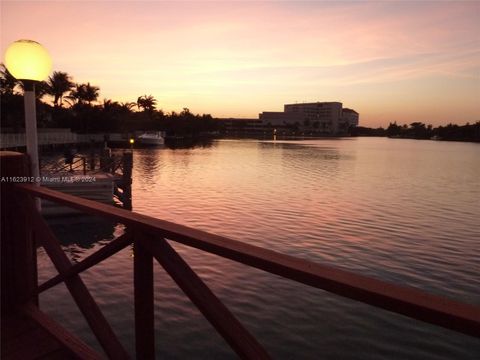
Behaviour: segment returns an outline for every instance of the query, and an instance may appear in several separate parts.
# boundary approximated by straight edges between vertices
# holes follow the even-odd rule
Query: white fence
[[[119,133],[105,134],[77,134],[67,130],[61,130],[57,131],[38,131],[38,145],[48,145],[69,144],[88,143],[92,141],[99,142],[103,142],[106,134],[110,141],[118,141],[127,140],[127,136]],[[0,133],[0,148],[8,148],[21,147],[26,146],[25,133]]]
[[[105,140],[105,136],[107,136],[108,141],[114,141],[118,142],[123,141],[128,141],[128,137],[127,134],[115,133],[109,133],[107,134],[102,133],[98,134],[75,134],[79,143],[88,143],[92,141],[98,142],[102,142]]]

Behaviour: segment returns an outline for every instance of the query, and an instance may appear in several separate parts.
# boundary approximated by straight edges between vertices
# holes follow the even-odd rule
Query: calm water
[[[268,141],[215,141],[209,146],[190,149],[160,149],[134,150],[133,208],[137,212],[195,227],[281,252],[401,284],[413,286],[480,306],[480,144],[366,138],[340,140]],[[480,359],[480,340],[428,325],[299,284],[173,243],[175,247],[233,312],[261,342],[276,359]],[[234,353],[157,264],[155,275],[155,297],[157,357],[165,358],[235,359]],[[134,349],[132,259],[129,248],[88,271],[82,276],[118,335],[132,353]],[[123,232],[123,226],[116,224],[83,223],[77,221],[60,221],[54,226],[71,258],[77,262]],[[41,305],[65,326],[96,347],[96,343],[63,285],[42,294]],[[54,272],[45,254],[40,250],[40,278],[45,279]]]

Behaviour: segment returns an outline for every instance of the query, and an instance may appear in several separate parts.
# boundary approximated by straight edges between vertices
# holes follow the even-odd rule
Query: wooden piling
[[[112,156],[111,149],[107,147],[101,150],[100,161],[100,169],[104,170],[105,171],[110,172],[109,169],[111,168]]]
[[[1,236],[0,240],[1,248],[1,312],[2,316],[13,313],[18,305],[25,303],[30,297],[34,303],[38,303],[38,298],[30,296],[35,292],[37,285],[36,248],[30,220],[20,208],[20,204],[33,201],[32,199],[14,190],[13,185],[20,182],[31,182],[29,166],[29,159],[26,154],[8,151],[0,151],[0,169],[1,181],[0,185],[1,197]]]
[[[128,210],[132,210],[132,179],[133,157],[133,151],[127,151],[123,153],[122,163],[122,179],[123,201],[123,207]]]

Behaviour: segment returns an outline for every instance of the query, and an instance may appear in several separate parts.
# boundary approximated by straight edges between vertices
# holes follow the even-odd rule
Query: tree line
[[[180,112],[164,113],[162,109],[157,109],[157,99],[151,95],[139,96],[135,102],[119,102],[108,99],[99,100],[100,88],[89,83],[76,83],[68,73],[55,70],[47,80],[35,84],[37,108],[37,119],[39,127],[53,128],[57,127],[70,129],[75,132],[85,133],[90,132],[117,132],[126,133],[141,130],[151,130],[164,131],[173,136],[196,136],[218,130],[216,121],[208,114],[199,115],[191,113],[189,109],[185,108]],[[23,84],[12,76],[2,63],[0,69],[1,128],[10,128],[17,132],[24,128]]]
[[[480,121],[473,124],[468,123],[464,125],[449,124],[445,126],[439,126],[434,128],[432,125],[427,125],[421,122],[414,122],[408,125],[407,124],[399,125],[395,122],[389,124],[389,126],[385,129],[382,127],[377,128],[359,127],[350,129],[352,136],[386,136],[394,138],[427,139],[433,139],[453,141],[463,141],[480,142]]]

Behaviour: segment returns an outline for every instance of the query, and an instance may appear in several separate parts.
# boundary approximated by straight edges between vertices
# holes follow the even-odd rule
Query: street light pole
[[[17,40],[8,47],[5,54],[5,64],[10,73],[17,79],[23,82],[24,86],[25,129],[26,131],[26,143],[27,153],[30,157],[31,169],[31,175],[34,179],[34,184],[39,185],[40,179],[37,132],[36,106],[35,87],[35,82],[41,81],[47,78],[51,70],[52,64],[51,58],[46,50],[42,45],[35,41],[29,40]],[[36,201],[38,211],[40,209],[40,201],[38,198]]]
[[[31,169],[31,176],[34,177],[36,182],[40,175],[39,168],[38,143],[37,132],[36,109],[35,85],[33,80],[23,80],[24,88],[24,99],[25,119],[26,141],[26,150],[30,157]]]

